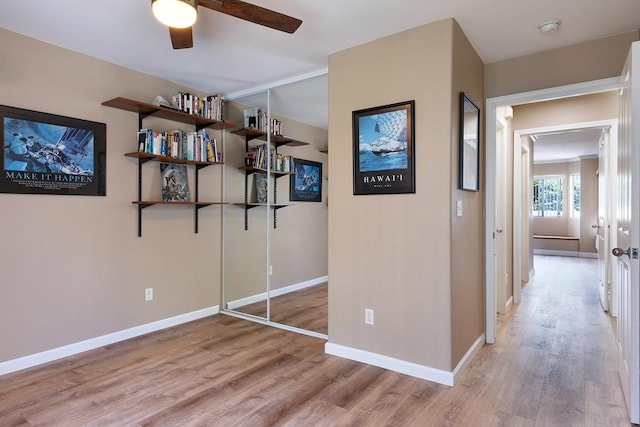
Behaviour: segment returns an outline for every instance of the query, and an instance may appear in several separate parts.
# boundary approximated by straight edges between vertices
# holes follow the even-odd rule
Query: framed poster
[[[415,163],[414,148],[414,100],[356,111],[352,112],[353,128],[353,195],[415,193],[415,184],[414,167]]]
[[[11,193],[106,196],[106,124],[0,105],[0,132],[3,142],[3,155],[1,161],[0,193]]]
[[[294,160],[294,173],[290,178],[290,201],[322,202],[322,163],[296,158]]]
[[[462,91],[460,94],[460,118],[459,141],[459,189],[471,191],[479,191],[480,150],[480,110],[470,98]]]

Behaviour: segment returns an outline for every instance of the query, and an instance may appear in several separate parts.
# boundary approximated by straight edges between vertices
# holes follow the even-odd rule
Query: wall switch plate
[[[273,269],[272,265],[269,265],[268,268],[268,274],[271,275],[273,274]]]
[[[374,311],[373,309],[365,308],[365,324],[372,325],[374,325]]]
[[[456,203],[456,216],[458,217],[462,217],[463,215],[463,207],[462,200],[457,200]]]
[[[153,288],[146,288],[145,291],[145,301],[152,301],[153,299]]]

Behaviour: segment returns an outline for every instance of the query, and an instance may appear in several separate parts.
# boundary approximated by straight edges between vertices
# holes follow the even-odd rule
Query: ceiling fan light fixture
[[[152,10],[155,17],[163,24],[175,28],[187,28],[193,26],[197,17],[196,0],[152,0]]]

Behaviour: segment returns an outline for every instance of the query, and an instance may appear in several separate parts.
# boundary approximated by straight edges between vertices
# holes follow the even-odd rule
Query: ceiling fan
[[[242,19],[247,21],[291,34],[297,30],[303,21],[284,14],[239,0],[151,0],[153,13],[159,21],[168,26],[172,43],[174,49],[193,48],[192,27],[197,17],[197,7],[200,6]]]

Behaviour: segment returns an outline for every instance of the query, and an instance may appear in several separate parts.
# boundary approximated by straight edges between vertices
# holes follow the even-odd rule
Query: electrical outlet
[[[152,301],[153,299],[153,288],[146,288],[145,291],[145,301]]]
[[[268,274],[271,275],[273,274],[273,269],[272,265],[269,265],[268,268]]]
[[[374,325],[374,310],[369,308],[365,308],[365,324],[372,325]]]

